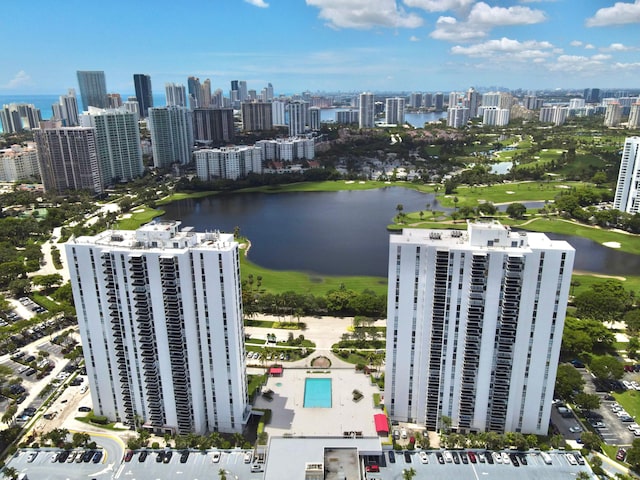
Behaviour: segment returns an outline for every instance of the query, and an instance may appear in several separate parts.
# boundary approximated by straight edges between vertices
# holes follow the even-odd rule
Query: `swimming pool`
[[[304,401],[303,406],[306,408],[332,408],[331,378],[305,378],[305,384]]]

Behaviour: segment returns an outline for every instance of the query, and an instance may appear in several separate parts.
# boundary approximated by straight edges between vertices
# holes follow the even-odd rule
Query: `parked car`
[[[445,460],[443,454],[439,452],[436,452],[436,456],[438,463],[443,464],[445,463]]]
[[[246,451],[244,455],[244,463],[251,463],[252,457],[252,452],[250,451]]]
[[[367,465],[366,468],[366,472],[379,472],[380,470],[379,466],[377,464],[373,464],[371,465]]]
[[[144,462],[146,459],[148,455],[148,453],[146,450],[142,450],[144,451],[141,451],[138,457],[138,461],[140,462]]]
[[[220,456],[221,456],[220,452],[217,451],[213,453],[212,460],[213,463],[218,463],[220,460]]]
[[[36,451],[29,453],[29,455],[27,457],[27,461],[28,463],[32,463],[34,461],[38,454],[38,451]]]
[[[617,451],[616,455],[616,459],[623,462],[626,457],[626,449],[622,448],[619,448]]]
[[[103,454],[104,453],[100,450],[94,453],[93,460],[91,461],[96,464],[100,462],[102,458]]]
[[[124,461],[127,462],[131,461],[131,460],[133,456],[133,451],[131,450],[127,450],[125,453],[124,457]]]
[[[419,454],[420,461],[424,464],[425,464],[429,463],[428,459],[428,455],[426,452],[422,451]]]
[[[394,463],[396,462],[395,457],[395,453],[393,451],[389,451],[388,454],[389,461],[390,463]]]
[[[168,464],[171,460],[173,453],[173,452],[169,450],[170,451],[165,451],[163,461],[163,463]]]
[[[189,455],[189,451],[187,450],[186,450],[182,452],[180,459],[180,463],[186,463],[188,460]]]
[[[405,451],[404,453],[404,457],[405,463],[412,463],[411,453],[409,451]]]

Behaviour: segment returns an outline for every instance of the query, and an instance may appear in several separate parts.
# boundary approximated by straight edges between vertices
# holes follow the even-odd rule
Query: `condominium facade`
[[[613,101],[607,104],[605,113],[604,126],[611,127],[615,127],[619,125],[621,121],[622,115],[622,107],[619,102]]]
[[[466,107],[457,106],[453,107],[449,107],[447,111],[447,126],[455,128],[461,128],[466,127],[469,120],[469,109]]]
[[[301,159],[312,160],[315,156],[315,143],[313,138],[307,138],[302,137],[298,138],[293,138],[265,140],[261,140],[256,142],[255,146],[261,150],[261,157],[263,161],[277,160],[282,161],[292,161]]]
[[[392,235],[390,240],[385,403],[391,419],[419,423],[436,430],[442,428],[442,417],[451,418],[451,428],[460,433],[487,431],[547,434],[575,250],[566,241],[553,241],[541,233],[516,233],[497,223],[469,223],[467,231],[406,229],[399,235]]]
[[[16,182],[22,180],[30,180],[39,179],[40,175],[38,163],[38,154],[34,143],[29,143],[25,146],[13,145],[9,148],[0,150],[0,182]]]
[[[39,166],[45,191],[57,193],[61,193],[67,190],[76,190],[85,189],[96,194],[103,193],[104,185],[98,158],[96,143],[96,132],[94,128],[88,127],[62,127],[60,122],[42,122],[42,128],[34,130],[34,139],[37,146]]]
[[[105,184],[110,185],[120,182],[127,182],[139,177],[143,174],[144,169],[138,122],[139,118],[137,113],[130,112],[124,107],[117,109],[100,109],[89,106],[89,110],[79,117],[81,126],[95,128],[96,148],[102,178]]]
[[[243,131],[256,131],[273,130],[273,118],[272,105],[267,102],[243,102],[241,106]]]
[[[213,149],[209,149],[197,150],[194,155],[195,159],[197,175],[199,179],[206,181],[218,178],[235,180],[251,173],[262,173],[262,158],[260,149],[252,146],[232,146]]]
[[[400,97],[394,97],[392,98],[387,98],[385,108],[385,121],[387,124],[404,125],[405,109],[405,99]]]
[[[15,133],[34,129],[38,127],[41,120],[41,112],[33,104],[17,103],[5,104],[0,112],[0,122],[3,133]]]
[[[191,162],[192,147],[194,143],[193,134],[192,115],[188,108],[176,106],[168,106],[166,107],[154,107],[149,109],[148,126],[151,135],[154,165],[157,168],[166,168],[176,164],[185,165]]]
[[[166,83],[165,86],[166,106],[174,106],[187,107],[187,101],[186,88],[184,85],[173,83]]]
[[[640,128],[640,101],[632,104],[630,108],[630,112],[627,127],[630,129],[636,129]]]
[[[614,208],[631,214],[635,214],[640,212],[640,137],[627,137],[623,149],[616,190],[614,200]]]
[[[61,121],[63,126],[77,126],[79,123],[77,98],[74,89],[69,89],[68,94],[60,96],[58,103],[52,105],[53,120]]]
[[[90,106],[101,108],[108,108],[109,106],[107,95],[106,80],[104,71],[77,71],[77,76],[83,108],[86,110]]]
[[[540,109],[539,117],[539,121],[545,123],[552,123],[557,126],[561,126],[565,123],[568,116],[569,111],[569,107],[555,105],[553,106],[547,106]]]
[[[508,125],[510,116],[510,109],[501,109],[497,107],[487,107],[483,109],[483,125],[492,126],[504,126]]]
[[[306,130],[306,126],[308,125],[309,107],[309,103],[304,101],[292,101],[287,107],[289,115],[288,118],[289,136],[295,136],[304,134]]]
[[[362,92],[359,97],[359,128],[373,128],[375,125],[374,121],[375,117],[375,104],[374,97],[373,93],[367,92]]]
[[[199,233],[190,228],[180,229],[180,221],[144,225],[136,231],[105,231],[96,235],[72,239],[65,245],[94,411],[110,419],[162,433],[241,432],[250,414],[247,390],[238,247],[231,234],[212,232]]]
[[[234,141],[235,137],[235,129],[233,108],[198,108],[193,110],[193,121],[194,141],[201,145],[209,145],[219,143],[229,143]]]

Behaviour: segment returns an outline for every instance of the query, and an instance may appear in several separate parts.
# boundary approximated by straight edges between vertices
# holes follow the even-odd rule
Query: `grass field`
[[[640,392],[633,390],[628,390],[621,393],[615,393],[613,394],[619,404],[633,417],[637,420],[640,419]]]
[[[455,207],[454,197],[459,198],[458,207],[465,205],[476,207],[480,202],[489,201],[495,204],[519,202],[553,200],[560,192],[569,188],[581,188],[591,185],[584,182],[561,182],[557,181],[541,182],[533,182],[518,182],[501,184],[497,184],[489,186],[458,186],[455,192],[450,195],[438,196],[438,200],[444,207]]]
[[[262,276],[262,287],[272,293],[283,293],[287,291],[293,291],[297,293],[311,293],[315,295],[324,295],[331,290],[338,289],[342,285],[349,289],[359,292],[368,289],[379,295],[387,295],[387,279],[383,277],[353,276],[327,276],[294,271],[279,271],[266,269],[251,262],[242,251],[241,256],[241,273],[244,281],[251,273],[254,278]]]
[[[126,230],[134,230],[138,228],[142,225],[148,223],[156,217],[163,215],[165,212],[160,209],[153,209],[145,206],[143,207],[136,207],[129,218],[123,218],[119,220],[114,227],[115,229]]]

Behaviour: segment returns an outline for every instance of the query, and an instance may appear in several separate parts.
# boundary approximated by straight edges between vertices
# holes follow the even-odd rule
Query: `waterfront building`
[[[355,110],[347,110],[345,111],[337,111],[335,114],[335,122],[339,124],[355,124],[359,122],[359,111]]]
[[[479,116],[479,108],[481,100],[481,96],[472,86],[467,92],[463,106],[469,107],[469,117],[472,118]]]
[[[152,139],[154,167],[159,168],[166,168],[176,164],[185,165],[191,162],[191,153],[194,142],[193,137],[193,128],[191,112],[186,107],[168,106],[166,107],[153,107],[149,109],[148,126]]]
[[[39,167],[45,191],[58,194],[62,193],[68,190],[78,190],[85,189],[95,194],[103,193],[104,186],[97,154],[95,129],[90,127],[62,127],[61,122],[42,122],[40,129],[34,129],[34,139],[37,146]]]
[[[573,98],[569,100],[569,109],[577,109],[584,108],[585,106],[585,100],[582,98]]]
[[[4,104],[3,108],[0,112],[0,121],[3,133],[18,133],[27,130],[31,130],[37,128],[41,119],[41,114],[40,109],[36,108],[33,104],[18,103]]]
[[[610,127],[614,127],[619,126],[622,116],[622,108],[619,102],[615,101],[612,101],[607,104],[605,113],[604,126]]]
[[[423,95],[422,102],[422,106],[426,108],[431,108],[433,105],[433,94],[429,93],[424,93]]]
[[[409,101],[409,106],[412,108],[421,108],[423,105],[423,97],[422,93],[417,92],[413,92],[410,94]]]
[[[131,113],[136,115],[139,119],[140,115],[139,108],[139,103],[135,100],[128,100],[124,102],[122,108]]]
[[[459,106],[460,94],[461,93],[455,92],[450,92],[448,99],[448,108],[450,109],[453,107]]]
[[[198,108],[193,110],[193,120],[194,142],[200,145],[208,145],[233,142],[235,139],[234,110],[230,108]]]
[[[77,76],[83,108],[86,110],[90,105],[98,108],[108,108],[106,81],[104,71],[77,71]]]
[[[455,128],[461,128],[466,127],[469,120],[469,109],[465,107],[458,106],[456,107],[449,107],[447,111],[447,126]]]
[[[202,84],[201,88],[202,90],[203,108],[211,107],[212,99],[211,87],[211,83],[210,79],[207,78]]]
[[[640,129],[640,101],[631,105],[629,117],[627,127],[630,129]]]
[[[301,159],[312,160],[315,156],[315,143],[313,138],[295,137],[297,138],[281,138],[269,140],[261,140],[256,142],[255,146],[261,150],[261,157],[263,161],[270,161],[272,160],[288,162]]]
[[[96,235],[72,238],[65,245],[94,412],[136,428],[143,428],[159,434],[205,434],[212,431],[241,433],[250,413],[247,389],[238,246],[232,235],[214,231],[199,233],[189,227],[179,230],[180,221],[150,223],[135,231],[107,230]]]
[[[186,88],[184,85],[173,83],[166,83],[165,86],[166,102],[166,106],[174,106],[187,107],[187,101]]]
[[[13,145],[9,148],[0,150],[0,182],[15,182],[25,180],[40,180],[40,174],[38,164],[38,155],[35,144],[36,143],[30,142],[25,146]]]
[[[89,107],[88,112],[80,116],[80,125],[84,127],[91,127],[95,128],[96,150],[101,171],[101,177],[105,185],[111,185],[121,182],[127,182],[142,176],[144,170],[138,122],[139,118],[138,114],[130,112],[124,107],[117,109],[100,109],[93,107]]]
[[[393,124],[401,126],[405,124],[405,98],[397,97],[391,98],[386,98],[385,119],[386,124]]]
[[[272,105],[267,102],[243,102],[241,106],[243,130],[251,132],[269,130],[273,130],[273,120]]]
[[[626,138],[622,153],[613,207],[618,210],[633,214],[640,213],[640,189],[638,180],[640,177],[640,137],[635,136]]]
[[[359,95],[359,128],[373,128],[375,125],[374,121],[375,115],[375,106],[374,97],[373,93],[368,92],[364,92]]]
[[[550,240],[544,233],[514,232],[497,222],[487,223],[468,223],[468,231],[406,229],[399,235],[390,235],[385,405],[392,420],[424,424],[430,431],[443,428],[442,417],[449,417],[453,431],[461,433],[487,431],[547,434],[575,251],[567,242]]]
[[[321,124],[321,109],[314,106],[309,108],[309,126],[312,131],[316,131],[320,130]]]
[[[95,107],[98,108],[102,108],[115,109],[123,106],[123,102],[120,93],[107,93],[107,107]],[[137,101],[136,97],[129,97],[129,101]],[[85,106],[85,110],[88,110],[89,106]]]
[[[212,149],[206,149],[198,150],[194,153],[195,159],[197,175],[200,180],[207,181],[215,179],[227,179],[234,180],[246,176],[250,173],[262,173],[262,160],[260,148],[253,146],[231,146]]]
[[[433,104],[435,111],[439,112],[444,110],[444,94],[440,92],[437,92],[433,97]]]
[[[148,108],[153,107],[153,97],[152,93],[151,76],[144,74],[134,74],[133,77],[136,97],[139,107],[138,111],[142,118],[146,118],[148,115]]]
[[[564,124],[568,116],[569,108],[565,106],[554,105],[552,106],[545,106],[540,109],[539,117],[539,121],[543,123],[552,123],[557,126],[560,126]]]
[[[600,100],[600,89],[596,88],[588,88],[584,90],[583,97],[584,98],[586,103],[598,103]]]

